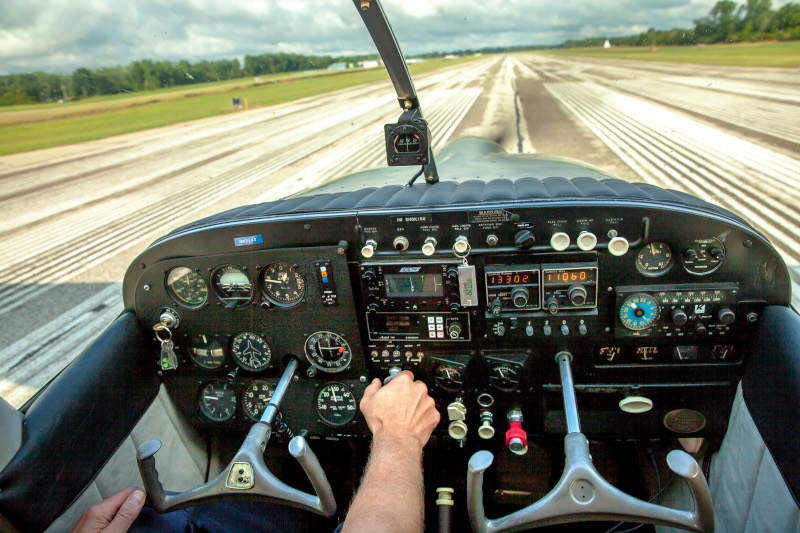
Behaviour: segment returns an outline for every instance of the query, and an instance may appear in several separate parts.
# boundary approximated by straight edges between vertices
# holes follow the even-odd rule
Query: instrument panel
[[[144,253],[138,270],[125,277],[126,305],[134,307],[143,327],[152,328],[172,316],[179,323],[170,327],[179,366],[162,371],[164,382],[180,410],[197,426],[246,430],[264,411],[287,356],[300,358],[303,370],[289,389],[281,411],[283,424],[321,438],[360,437],[369,434],[356,406],[369,382],[409,368],[428,385],[443,416],[439,431],[442,443],[493,437],[495,428],[506,430],[508,412],[524,413],[527,432],[563,433],[556,352],[570,351],[583,422],[597,435],[651,436],[722,433],[754,332],[765,305],[783,302],[782,262],[768,243],[743,223],[705,214],[620,204],[587,211],[571,207],[525,207],[485,210],[431,209],[416,215],[387,212],[315,218],[313,223],[288,217],[243,226],[223,224],[202,229],[202,247],[197,232],[161,241]],[[704,420],[689,432],[671,420]],[[687,417],[666,416],[678,410]]]

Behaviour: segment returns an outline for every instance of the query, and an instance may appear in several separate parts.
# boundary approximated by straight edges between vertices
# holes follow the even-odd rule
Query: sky
[[[79,67],[93,68],[126,64],[139,59],[168,60],[209,60],[279,52],[315,55],[355,55],[375,51],[351,0],[243,0],[226,2],[218,0],[0,0],[0,74],[37,71],[69,74]],[[637,34],[653,26],[657,29],[690,28],[693,20],[705,16],[717,0],[382,0],[383,4],[405,55],[436,51],[533,44],[558,44],[569,39]]]

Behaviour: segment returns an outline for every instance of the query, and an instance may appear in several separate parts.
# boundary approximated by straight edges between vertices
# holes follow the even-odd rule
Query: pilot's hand
[[[387,385],[383,386],[377,378],[368,386],[360,403],[360,407],[375,440],[385,440],[399,442],[411,440],[421,448],[426,444],[433,430],[441,419],[433,400],[428,394],[427,387],[422,381],[415,381],[411,371],[402,371]]]
[[[142,510],[145,500],[145,495],[143,491],[135,487],[129,487],[90,507],[85,513],[84,513],[73,528],[72,533],[123,533],[127,531]]]

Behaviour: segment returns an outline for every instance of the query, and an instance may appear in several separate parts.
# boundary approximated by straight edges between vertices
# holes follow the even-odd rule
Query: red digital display
[[[534,284],[538,282],[538,271],[521,271],[519,272],[513,272],[492,274],[488,278],[488,286],[498,286],[519,285]]]
[[[544,283],[549,284],[591,282],[595,281],[595,268],[588,268],[584,269],[558,270],[544,271]]]

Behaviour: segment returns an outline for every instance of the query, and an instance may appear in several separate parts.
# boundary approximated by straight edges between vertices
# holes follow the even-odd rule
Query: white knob
[[[456,440],[461,440],[465,438],[468,432],[468,428],[466,424],[462,420],[458,420],[450,423],[448,427],[448,433],[450,437]]]
[[[596,235],[591,232],[587,231],[583,231],[577,238],[577,244],[580,249],[586,251],[590,251],[594,249],[598,241]]]
[[[458,236],[453,246],[453,250],[458,254],[462,255],[467,252],[470,248],[467,237],[463,236]]]
[[[629,249],[629,244],[626,238],[620,237],[615,237],[611,239],[608,245],[608,249],[611,254],[617,256],[621,256],[627,253]]]
[[[653,402],[648,398],[641,396],[628,396],[619,402],[620,409],[625,412],[635,414],[643,413],[649,411],[653,408]]]
[[[361,249],[361,253],[363,257],[368,259],[373,256],[377,248],[377,243],[375,240],[369,239]]]
[[[437,243],[436,239],[432,237],[427,237],[422,247],[422,251],[424,255],[429,256],[434,255]]]
[[[558,232],[553,234],[551,238],[550,243],[553,249],[557,251],[561,251],[565,250],[569,246],[571,241],[569,235],[563,232]]]

